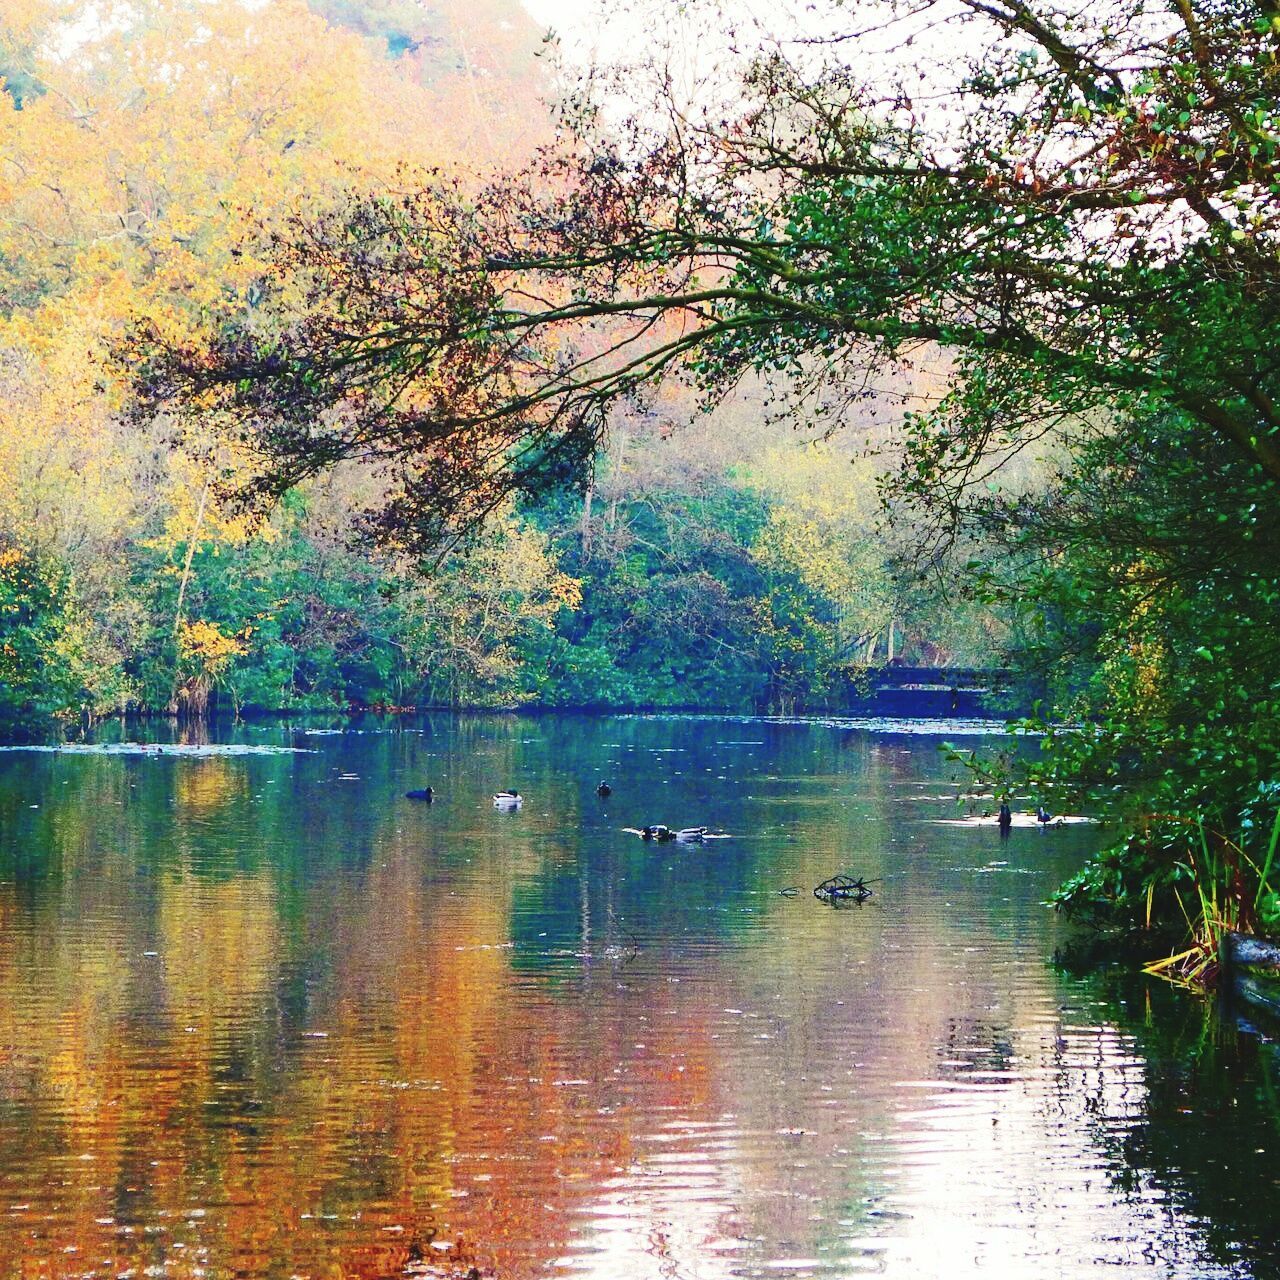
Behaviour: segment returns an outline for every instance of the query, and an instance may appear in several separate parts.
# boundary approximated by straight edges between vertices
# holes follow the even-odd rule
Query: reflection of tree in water
[[[1030,880],[978,875],[996,841],[966,832],[973,853],[947,853],[916,801],[941,792],[936,750],[906,742],[844,742],[827,731],[736,724],[494,718],[414,723],[425,731],[314,739],[320,754],[212,761],[47,758],[0,779],[0,882],[0,953],[0,1061],[0,1192],[18,1204],[53,1186],[40,1258],[103,1250],[119,1271],[166,1263],[146,1229],[159,1226],[193,1263],[259,1277],[340,1264],[352,1278],[396,1275],[435,1230],[462,1233],[504,1275],[534,1274],[595,1237],[583,1225],[627,1188],[626,1246],[648,1261],[651,1238],[672,1258],[704,1257],[708,1239],[763,1240],[758,1256],[843,1249],[887,1230],[926,1246],[932,1218],[903,1203],[884,1160],[932,1152],[908,1190],[981,1229],[983,1205],[1006,1206],[1010,1184],[1048,1229],[1058,1205],[1084,1215],[1119,1205],[1118,1230],[1135,1221],[1135,1248],[1164,1230],[1150,1215],[1152,1185],[1173,1187],[1168,1246],[1181,1264],[1198,1252],[1212,1148],[1185,1173],[1167,1128],[1187,1120],[1153,1091],[1161,1132],[1150,1136],[1145,1062],[1122,1015],[1090,998],[1057,1054],[1058,987],[1040,962],[1039,894]],[[861,915],[777,897],[779,885],[830,873],[841,859],[896,881]],[[737,836],[713,849],[654,847],[620,831],[633,818],[723,821]],[[1071,1194],[1079,1150],[1115,1184]],[[531,796],[521,814],[496,814],[487,795],[506,784]],[[13,1223],[0,1237],[0,1274],[31,1245]],[[26,844],[39,844],[48,874],[12,874]],[[403,801],[407,785],[440,784],[440,802],[428,808]],[[1023,846],[1037,859],[1068,847],[1035,831]],[[1227,1205],[1213,1239],[1227,1242],[1242,1214]],[[926,1085],[920,1106],[895,1086],[904,1080]],[[1240,1228],[1261,1254],[1265,1221]],[[616,785],[607,805],[594,794],[601,775]],[[688,1198],[689,1169],[701,1170],[698,1204]],[[1080,1133],[1093,1133],[1106,1154],[1096,1161]]]
[[[757,856],[718,854],[712,864],[700,846],[654,846],[637,843],[637,847],[616,855],[547,866],[535,879],[514,887],[512,920],[513,968],[547,972],[546,954],[561,948],[576,970],[580,965],[576,957],[636,945],[639,930],[650,944],[656,936],[664,942],[690,936],[727,939],[753,929],[755,921],[738,911],[708,909],[719,899],[730,904],[740,893],[753,889],[761,882]],[[697,859],[692,871],[683,861]]]
[[[939,1040],[936,1053],[941,1060],[936,1068],[940,1077],[959,1076],[972,1072],[1008,1072],[1016,1060],[1013,1029],[1006,1023],[968,1016],[947,1018],[946,1030]]]
[[[1084,1104],[1094,1118],[1094,1140],[1116,1160],[1116,1173],[1126,1191],[1136,1193],[1143,1184],[1153,1184],[1170,1199],[1170,1211],[1196,1220],[1208,1253],[1222,1265],[1259,1280],[1280,1277],[1280,1220],[1275,1212],[1280,1185],[1280,1059],[1274,1034],[1262,1035],[1245,1017],[1128,973],[1114,973],[1101,980],[1107,1006],[1098,1012],[1112,1018],[1136,1044],[1143,1101],[1130,1112],[1130,1124],[1114,1125],[1115,1114],[1099,1083]]]

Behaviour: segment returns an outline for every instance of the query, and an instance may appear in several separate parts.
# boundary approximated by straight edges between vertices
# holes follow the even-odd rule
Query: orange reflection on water
[[[10,884],[0,898],[0,1087],[9,1103],[24,1109],[32,1138],[20,1155],[10,1150],[1,1175],[0,1275],[105,1274],[159,1265],[164,1275],[240,1274],[387,1276],[423,1250],[444,1222],[476,1223],[486,1254],[501,1263],[511,1240],[559,1251],[565,1237],[540,1202],[576,1184],[590,1185],[628,1160],[625,1134],[587,1142],[571,1122],[580,1099],[558,1081],[572,1056],[562,1041],[553,1003],[541,1006],[538,1025],[514,1017],[504,903],[490,894],[473,895],[441,921],[406,866],[396,860],[371,875],[353,910],[327,920],[322,902],[290,938],[280,920],[279,890],[265,872],[211,883],[178,870],[160,878],[150,913],[107,933],[94,918],[47,920],[45,928],[12,928],[20,911]],[[336,966],[293,1026],[280,1003],[296,953],[316,946],[319,931]]]

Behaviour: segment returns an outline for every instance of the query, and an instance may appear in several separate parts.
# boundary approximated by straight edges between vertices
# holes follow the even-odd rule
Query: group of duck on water
[[[627,827],[623,829],[646,841],[661,842],[701,843],[706,840],[728,838],[724,833],[713,833],[705,826],[671,828],[663,824],[653,824],[638,828]],[[494,807],[501,810],[517,810],[523,805],[523,798],[519,790],[509,789],[494,793],[492,800]],[[1002,833],[1009,833],[1013,824],[1012,809],[1007,799],[1002,799],[997,813],[997,824]],[[431,803],[435,797],[432,786],[408,791],[404,794],[408,799]],[[1055,821],[1054,816],[1040,803],[1035,810],[1036,822],[1047,827]],[[597,795],[603,799],[612,795],[613,789],[607,781],[601,781],[595,789]]]
[[[492,798],[495,808],[519,808],[523,802],[523,798],[517,790],[504,790],[494,794]],[[434,799],[434,789],[429,787],[406,791],[405,798],[420,801],[430,804]],[[605,791],[600,794],[609,794],[609,791]],[[607,786],[602,783],[601,787]]]
[[[713,833],[705,826],[672,829],[663,824],[654,824],[639,828],[623,828],[628,832],[638,835],[644,840],[662,843],[674,841],[685,843],[699,843],[708,839],[728,838],[722,834]],[[492,797],[494,807],[501,810],[517,810],[523,805],[523,797],[517,789],[497,791]],[[434,789],[429,787],[410,790],[405,793],[406,798],[431,804],[434,798]],[[595,789],[597,795],[603,799],[612,795],[612,788],[608,782],[601,781]]]

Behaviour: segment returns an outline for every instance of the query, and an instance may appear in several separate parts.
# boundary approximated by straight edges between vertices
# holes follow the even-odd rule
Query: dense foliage
[[[507,495],[544,489],[547,458],[571,467],[599,445],[611,407],[678,367],[714,401],[750,373],[796,393],[796,407],[841,414],[873,377],[937,343],[954,355],[949,388],[936,404],[911,415],[888,500],[912,508],[921,572],[946,571],[960,549],[987,598],[1017,607],[1026,658],[1062,678],[1052,716],[1082,718],[1084,733],[1054,736],[1034,781],[1048,789],[1107,789],[1128,805],[1133,841],[1067,889],[1064,903],[1103,902],[1122,914],[1173,914],[1180,880],[1195,885],[1211,914],[1248,926],[1270,909],[1269,859],[1276,819],[1275,489],[1280,480],[1280,95],[1280,12],[1267,2],[1118,0],[1082,7],[1050,0],[962,0],[958,5],[848,6],[825,61],[809,44],[802,64],[771,50],[753,62],[739,100],[703,109],[670,96],[622,129],[584,109],[572,134],[520,179],[462,195],[445,183],[349,200],[284,232],[265,283],[274,324],[231,322],[201,345],[164,344],[147,378],[153,403],[216,409],[258,466],[242,490],[267,496],[359,450],[379,456],[396,480],[368,517],[378,537],[424,546],[471,524]],[[1016,473],[1033,452],[1053,468],[1046,484]],[[861,74],[864,42],[882,56],[875,75]],[[804,634],[796,653],[821,647]]]
[[[787,539],[798,510],[728,475],[715,483],[626,496],[619,491],[591,513],[578,495],[492,520],[483,534],[424,574],[414,562],[352,550],[330,532],[299,494],[289,495],[264,532],[238,542],[139,540],[123,566],[129,576],[112,596],[112,612],[95,618],[79,602],[64,569],[12,547],[0,557],[0,671],[10,732],[21,723],[34,732],[52,719],[132,708],[239,711],[387,706],[697,707],[782,710],[840,704],[852,665],[876,654],[882,661],[891,618],[900,644],[915,645],[915,657],[938,658],[937,646],[921,649],[920,637],[948,621],[933,602],[922,611],[894,598],[887,554],[868,557],[860,590],[878,573],[882,598],[856,616],[845,585],[816,575],[809,542]],[[967,662],[979,657],[984,630],[955,616],[958,649],[943,654]]]
[[[487,528],[463,546],[411,538],[413,488],[376,468],[377,448],[296,487],[273,483],[270,509],[243,511],[228,492],[257,470],[257,447],[217,430],[212,407],[181,421],[133,403],[132,362],[119,360],[122,338],[138,323],[168,343],[260,324],[264,333],[305,310],[306,282],[271,288],[288,236],[334,208],[363,208],[361,193],[440,183],[464,203],[488,174],[527,162],[534,140],[551,137],[550,115],[539,107],[542,39],[513,0],[377,2],[147,0],[107,23],[77,24],[75,4],[22,2],[4,6],[0,35],[0,193],[8,213],[0,228],[0,712],[5,736],[123,709],[222,711],[385,705],[699,706],[796,708],[839,698],[848,662],[891,651],[979,656],[988,633],[896,580],[893,546],[875,533],[872,470],[850,470],[851,448],[818,450],[750,407],[723,429],[740,447],[708,447],[708,436],[642,428],[644,413],[615,414],[608,448],[594,461],[583,447],[530,452],[531,495],[517,508],[503,491],[486,494]],[[442,264],[467,237],[467,217],[446,224],[434,258]],[[688,391],[668,403],[664,422],[694,415]],[[400,530],[373,514],[388,505],[406,518]],[[386,533],[381,548],[352,538],[355,530]],[[388,260],[380,250],[368,262],[384,284]],[[304,377],[290,393],[305,400],[319,390]],[[370,217],[393,217],[395,204],[380,197]],[[463,488],[484,470],[475,454]]]
[[[1235,451],[1195,431],[1184,416],[1146,418],[1124,450],[1108,439],[1081,448],[1072,475],[1064,477],[1052,500],[1025,507],[1016,521],[1002,511],[1002,537],[1012,542],[1014,557],[986,570],[993,596],[1010,600],[1020,593],[1037,614],[1034,651],[1025,656],[1054,672],[1060,704],[1083,722],[1081,730],[1058,734],[1035,780],[1065,794],[1108,797],[1129,819],[1130,837],[1065,886],[1058,898],[1064,907],[1141,925],[1153,914],[1171,920],[1200,911],[1199,891],[1216,919],[1245,929],[1280,930],[1280,903],[1270,871],[1280,830],[1280,656],[1274,624],[1280,600],[1280,538],[1272,483]],[[1010,562],[1024,567],[1019,577],[1007,573]]]

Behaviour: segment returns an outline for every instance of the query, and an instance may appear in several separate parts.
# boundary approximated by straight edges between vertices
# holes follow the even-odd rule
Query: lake
[[[0,753],[0,1276],[378,1279],[409,1274],[717,1279],[774,1276],[1280,1277],[1277,1044],[1270,1029],[1122,969],[1079,974],[1054,958],[1066,940],[1043,899],[1105,835],[1093,826],[1015,830],[953,825],[959,783],[933,735],[715,718],[446,716],[310,730],[298,725],[239,726],[216,737],[235,752]],[[655,822],[723,828],[733,838],[702,845],[648,844],[623,829]],[[811,889],[836,871],[878,879],[869,901],[831,908]],[[490,793],[514,785],[526,796],[519,811],[496,811]],[[430,783],[437,802],[415,805],[401,793]]]

